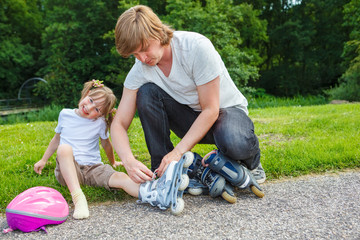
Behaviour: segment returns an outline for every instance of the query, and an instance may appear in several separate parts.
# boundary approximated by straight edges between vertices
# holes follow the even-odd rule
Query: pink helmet
[[[6,216],[9,227],[9,229],[3,232],[7,232],[18,229],[24,232],[38,231],[41,229],[46,231],[44,226],[50,224],[59,224],[67,220],[69,209],[67,202],[57,190],[47,187],[40,186],[31,188],[21,193],[10,202],[6,209]]]

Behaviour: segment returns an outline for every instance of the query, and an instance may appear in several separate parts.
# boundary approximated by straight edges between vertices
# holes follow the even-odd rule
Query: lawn
[[[259,138],[262,152],[262,164],[266,172],[269,181],[285,177],[298,176],[311,173],[320,173],[360,167],[360,104],[331,105],[316,106],[276,107],[257,109],[250,109],[250,117],[254,120],[255,130]],[[41,176],[37,175],[33,170],[33,166],[42,156],[54,134],[55,120],[47,122],[35,122],[0,125],[0,135],[0,213],[4,213],[7,205],[13,198],[26,189],[36,186],[48,186],[60,191],[68,202],[71,203],[71,197],[66,187],[59,186],[54,176],[55,160],[55,154],[51,157]],[[147,150],[139,119],[135,118],[129,130],[129,135],[134,155],[150,167],[150,157]],[[102,188],[82,187],[90,203],[110,201],[121,201],[129,197],[121,190],[108,191]],[[213,149],[214,145],[196,145],[193,150],[203,155]],[[172,139],[175,144],[180,140],[173,134]],[[108,163],[103,150],[101,152],[105,163]],[[117,170],[124,171],[123,167],[118,167]]]

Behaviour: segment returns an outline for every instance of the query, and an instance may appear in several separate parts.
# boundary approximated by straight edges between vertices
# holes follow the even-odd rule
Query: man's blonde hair
[[[142,49],[147,47],[149,39],[159,40],[162,46],[169,45],[171,39],[173,36],[173,29],[166,25],[162,23],[158,16],[153,12],[151,8],[143,5],[138,5],[133,7],[132,7],[123,13],[118,19],[115,29],[115,38],[116,48],[120,55],[124,57],[129,57],[135,50],[141,46]]]

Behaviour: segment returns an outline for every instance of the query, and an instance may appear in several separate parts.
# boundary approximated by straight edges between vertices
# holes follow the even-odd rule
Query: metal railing
[[[24,91],[26,96],[21,97],[23,90],[27,90],[28,91],[33,88],[35,83],[40,81],[46,83],[47,83],[47,81],[41,78],[37,77],[32,77],[34,78],[27,79],[21,86],[18,92],[18,98],[16,99],[0,99],[0,111],[5,111],[21,109],[25,109],[36,108],[44,105],[44,101],[42,100],[38,97],[32,97],[34,98],[29,97],[29,92]]]
[[[31,98],[23,98],[19,99],[0,99],[0,110],[4,110],[15,109],[24,108],[32,106],[32,102],[33,102]]]

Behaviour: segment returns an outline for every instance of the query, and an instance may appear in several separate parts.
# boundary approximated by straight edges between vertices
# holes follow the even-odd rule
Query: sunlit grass
[[[360,104],[347,104],[345,105],[325,105],[313,107],[289,107],[258,109],[251,111],[251,116],[255,123],[257,133],[259,137],[262,151],[262,164],[266,171],[269,178],[278,178],[282,176],[296,176],[312,172],[316,173],[347,168],[351,168],[360,167]]]
[[[272,107],[289,106],[300,106],[321,105],[326,104],[329,102],[328,101],[325,97],[320,95],[316,96],[305,96],[283,97],[277,97],[270,95],[265,94],[260,96],[255,97],[249,96],[247,97],[249,105],[248,107],[251,109],[260,108]]]

